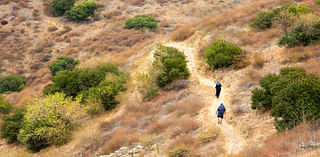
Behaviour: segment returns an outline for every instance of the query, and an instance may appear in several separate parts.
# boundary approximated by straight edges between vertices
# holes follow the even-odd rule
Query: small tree
[[[72,71],[75,67],[78,63],[79,65],[79,60],[75,60],[69,57],[63,56],[59,57],[58,57],[55,62],[54,62],[49,66],[52,76],[55,76],[57,72],[61,71],[66,70]]]
[[[210,67],[212,69],[226,67],[232,64],[232,63],[234,56],[239,55],[243,52],[242,51],[237,45],[220,40],[214,40],[211,45],[207,48],[206,48],[204,53],[207,63]]]
[[[81,107],[79,103],[79,99],[74,100],[70,97],[64,97],[67,95],[59,93],[55,93],[57,94],[47,96],[44,98],[36,98],[27,106],[25,115],[24,116],[24,121],[22,127],[19,132],[18,139],[22,144],[26,145],[28,149],[36,152],[51,145],[60,145],[66,143],[70,138],[72,129],[74,124],[75,124],[76,120],[80,118],[82,114]]]
[[[157,22],[154,17],[153,17],[146,15],[138,15],[133,18],[130,18],[125,21],[125,28],[130,29],[134,28],[137,29],[141,29],[145,28],[154,29],[158,27],[157,24]]]
[[[13,91],[17,91],[15,92],[21,91],[24,87],[27,81],[26,80],[24,77],[15,75],[11,75],[1,78],[0,79],[0,93],[8,92]]]
[[[83,21],[88,19],[88,17],[93,16],[95,12],[98,7],[98,6],[95,2],[85,0],[87,1],[80,2],[75,6],[70,9],[70,10],[66,12],[66,16],[69,20],[74,21]]]
[[[51,12],[53,15],[60,16],[64,15],[65,12],[71,9],[76,1],[77,0],[52,0],[51,5]]]

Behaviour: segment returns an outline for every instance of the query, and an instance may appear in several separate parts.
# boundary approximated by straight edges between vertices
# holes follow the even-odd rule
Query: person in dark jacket
[[[219,107],[217,109],[216,113],[218,120],[218,124],[222,124],[222,122],[223,118],[226,113],[226,109],[223,103],[221,103]]]
[[[215,86],[216,90],[216,97],[219,98],[221,90],[222,85],[221,84],[218,80],[216,83],[216,88]]]

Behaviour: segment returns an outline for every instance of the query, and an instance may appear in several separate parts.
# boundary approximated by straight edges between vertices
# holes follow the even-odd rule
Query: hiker
[[[224,105],[225,104],[221,103],[217,110],[216,114],[218,119],[218,124],[222,124],[222,119],[223,121],[224,114],[226,114],[226,110]],[[219,120],[220,118],[220,122]]]
[[[218,80],[216,83],[216,88],[215,86],[216,90],[216,97],[219,98],[221,90],[222,85],[221,84]]]

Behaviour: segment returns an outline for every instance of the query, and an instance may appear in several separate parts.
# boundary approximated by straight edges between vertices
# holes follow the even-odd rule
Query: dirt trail
[[[190,45],[183,43],[181,43],[171,42],[164,45],[174,47],[179,50],[184,52],[188,59],[188,67],[192,73],[192,77],[193,77],[198,80],[201,84],[212,87],[213,89],[215,86],[215,81],[210,80],[201,76],[198,72],[196,68],[195,58],[195,54],[196,50],[195,46]],[[228,154],[234,154],[239,153],[244,145],[245,141],[244,140],[238,132],[230,125],[224,121],[221,125],[216,124],[222,131],[226,139],[226,149]],[[227,111],[228,109],[229,100],[228,97],[228,88],[222,88],[222,91],[218,100],[217,98],[210,96],[209,95],[211,104],[210,110],[211,114],[212,117],[209,119],[213,119],[213,123],[217,123],[216,112],[216,110],[221,101],[222,102],[226,105]],[[225,115],[228,116],[228,113]]]

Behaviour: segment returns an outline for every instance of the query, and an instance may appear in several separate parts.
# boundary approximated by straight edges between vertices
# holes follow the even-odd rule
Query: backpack
[[[222,105],[220,105],[218,109],[218,113],[220,114],[224,114],[225,110],[225,107]]]

